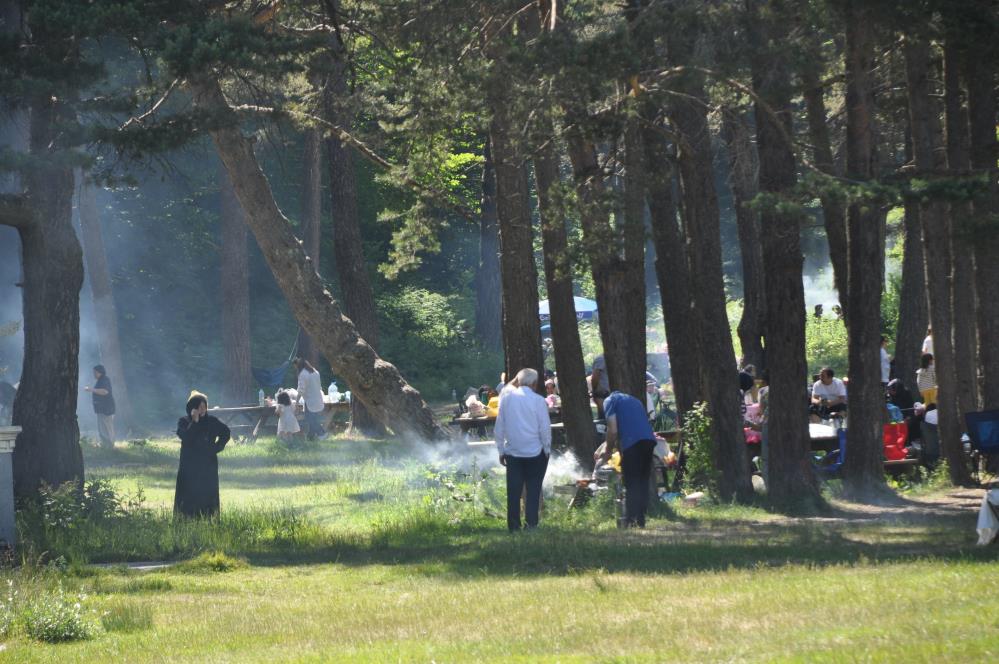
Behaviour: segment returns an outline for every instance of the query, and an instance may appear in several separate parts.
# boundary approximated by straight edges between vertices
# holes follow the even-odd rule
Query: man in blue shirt
[[[626,495],[626,517],[628,526],[644,527],[649,495],[649,483],[655,446],[655,436],[646,414],[645,405],[633,396],[615,390],[604,400],[604,410],[607,422],[606,453],[609,457],[618,446],[621,451],[621,466]]]

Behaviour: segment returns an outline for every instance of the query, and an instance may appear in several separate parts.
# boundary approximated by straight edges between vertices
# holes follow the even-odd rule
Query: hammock
[[[269,390],[274,390],[282,385],[285,374],[296,356],[298,340],[296,336],[296,340],[290,353],[287,360],[278,366],[270,368],[260,368],[252,367],[251,370],[254,377],[260,386]]]

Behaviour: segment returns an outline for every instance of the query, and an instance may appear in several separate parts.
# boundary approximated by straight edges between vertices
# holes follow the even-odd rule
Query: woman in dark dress
[[[174,504],[174,513],[192,517],[215,516],[219,511],[218,453],[222,451],[230,438],[230,429],[215,417],[207,414],[207,398],[201,394],[193,394],[186,406],[188,415],[178,421],[177,434],[181,440],[181,449]]]

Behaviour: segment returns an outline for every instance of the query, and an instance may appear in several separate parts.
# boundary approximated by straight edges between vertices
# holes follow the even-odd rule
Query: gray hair
[[[523,368],[517,374],[515,380],[519,386],[536,387],[538,379],[538,373],[536,370],[529,368]]]

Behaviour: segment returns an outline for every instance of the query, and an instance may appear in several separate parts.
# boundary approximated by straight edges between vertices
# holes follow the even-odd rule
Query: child
[[[295,414],[295,406],[293,406],[290,396],[287,392],[283,391],[277,394],[277,402],[276,411],[278,418],[277,434],[280,439],[287,440],[294,437],[301,437],[301,429]]]

